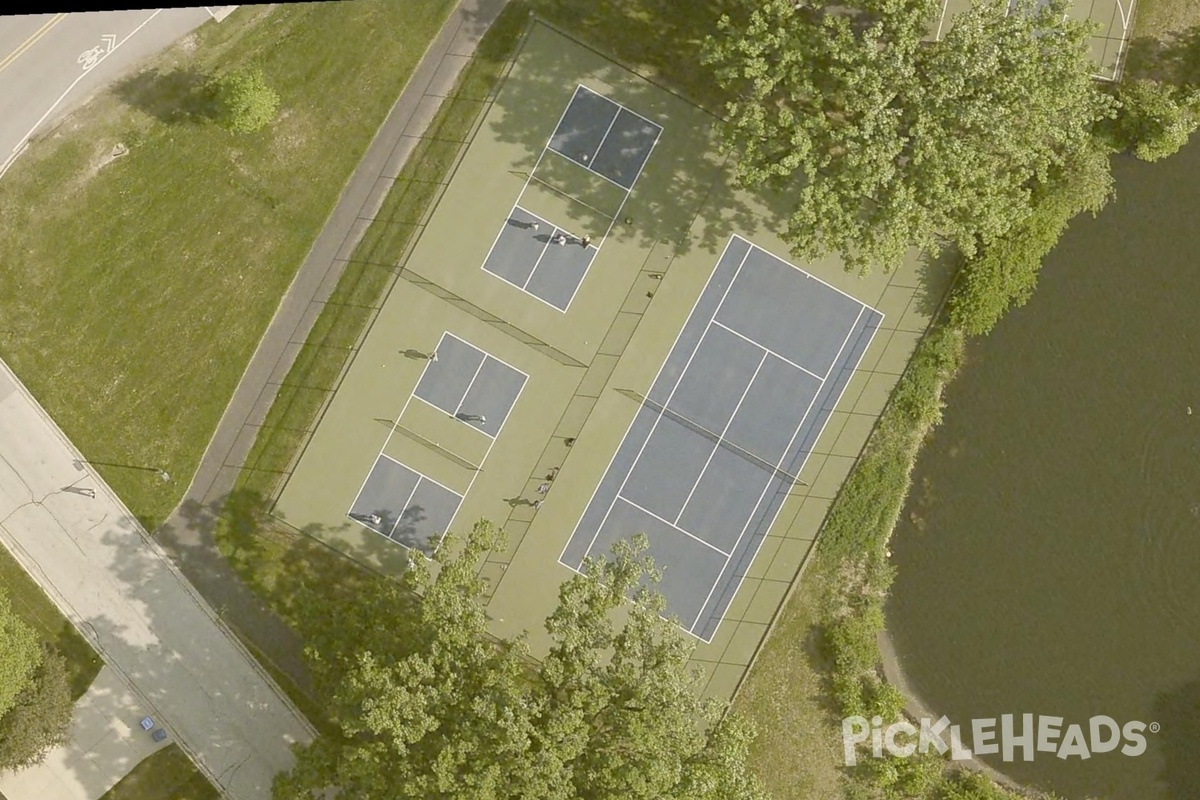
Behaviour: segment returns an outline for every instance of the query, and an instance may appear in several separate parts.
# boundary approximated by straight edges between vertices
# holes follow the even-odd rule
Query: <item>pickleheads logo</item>
[[[971,720],[971,748],[964,747],[961,729],[944,716],[937,720],[921,719],[919,728],[906,720],[883,726],[881,717],[850,716],[843,720],[842,733],[846,766],[856,765],[859,754],[859,745],[870,740],[872,756],[882,758],[885,751],[892,756],[907,757],[917,752],[927,753],[931,747],[941,754],[950,752],[952,760],[968,760],[977,755],[1001,754],[1004,762],[1011,762],[1019,749],[1024,761],[1033,761],[1036,753],[1051,753],[1064,760],[1073,757],[1085,760],[1097,753],[1108,753],[1118,749],[1125,756],[1137,756],[1146,751],[1147,742],[1144,732],[1158,733],[1159,724],[1130,721],[1121,726],[1109,716],[1093,716],[1087,723],[1087,736],[1082,725],[1072,724],[1063,730],[1064,717],[1049,716],[1021,715],[1019,726],[1014,724],[1014,715],[1001,715],[999,731],[994,718]]]

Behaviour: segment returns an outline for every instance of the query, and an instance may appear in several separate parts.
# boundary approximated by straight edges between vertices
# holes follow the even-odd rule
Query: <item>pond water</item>
[[[1114,164],[1117,198],[1096,218],[1079,217],[1048,259],[1033,300],[1006,318],[990,337],[968,348],[968,363],[947,391],[945,420],[927,444],[915,469],[913,488],[892,545],[898,573],[888,607],[889,631],[911,690],[927,708],[961,726],[968,748],[971,720],[1013,715],[1030,714],[1063,718],[1058,744],[1071,724],[1079,724],[1087,741],[1091,716],[1149,723],[1144,754],[1094,753],[1086,759],[1036,751],[1032,762],[985,755],[984,762],[1018,781],[1077,800],[1194,800],[1200,797],[1200,140],[1158,165],[1121,158]]]

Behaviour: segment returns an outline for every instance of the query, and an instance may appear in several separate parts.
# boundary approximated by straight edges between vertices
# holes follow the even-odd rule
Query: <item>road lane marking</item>
[[[63,13],[59,13],[46,22],[11,53],[5,57],[0,62],[0,71],[2,71],[10,65],[48,33],[53,27],[66,18],[67,14]]]
[[[0,178],[4,175],[14,162],[24,151],[29,140],[43,123],[63,101],[81,80],[87,77],[90,72],[90,67],[75,79],[25,135],[0,167]],[[106,59],[159,15],[165,9],[158,9],[121,40],[117,42],[106,52],[101,55],[94,66]]]

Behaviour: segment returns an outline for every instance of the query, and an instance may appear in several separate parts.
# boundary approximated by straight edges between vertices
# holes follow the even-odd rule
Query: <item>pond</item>
[[[1055,745],[1064,742],[1069,725],[1079,724],[1086,741],[1092,716],[1145,723],[1145,753],[1097,752],[1086,758],[1036,751],[1031,762],[986,755],[982,760],[1015,780],[1077,800],[1193,800],[1200,797],[1200,140],[1158,165],[1121,158],[1114,163],[1117,197],[1097,218],[1079,217],[1047,260],[1034,299],[1007,317],[989,337],[969,347],[967,364],[947,391],[945,419],[928,442],[915,469],[913,488],[892,545],[898,573],[888,605],[889,632],[910,688],[924,706],[960,726],[969,748],[971,720],[1015,715],[1019,734],[1022,714],[1063,718]]]

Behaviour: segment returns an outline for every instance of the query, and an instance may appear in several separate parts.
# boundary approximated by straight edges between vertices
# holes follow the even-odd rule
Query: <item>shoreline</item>
[[[876,638],[884,679],[899,691],[905,700],[903,712],[908,722],[919,725],[921,719],[938,720],[942,715],[933,712],[912,689],[905,676],[890,633],[885,629],[878,633]],[[952,770],[956,766],[982,773],[1001,786],[1027,797],[1038,797],[1040,794],[980,760],[973,755],[970,759],[948,762]],[[937,734],[938,739],[948,748],[950,744],[947,738],[942,734]]]

